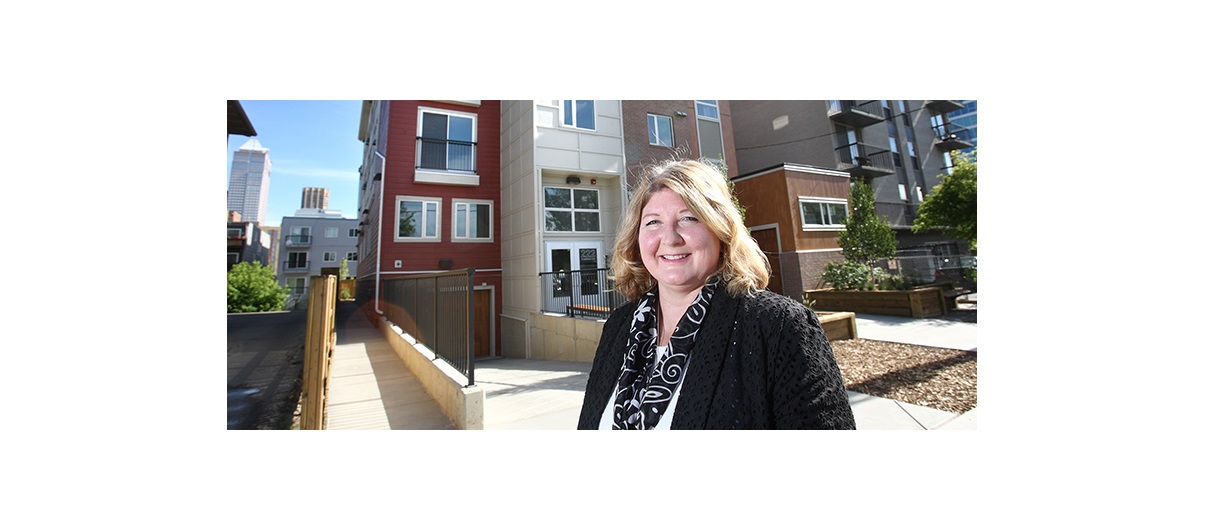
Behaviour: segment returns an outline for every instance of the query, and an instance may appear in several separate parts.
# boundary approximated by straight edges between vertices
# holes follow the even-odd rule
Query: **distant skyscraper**
[[[301,208],[306,209],[320,209],[324,210],[328,209],[329,197],[329,189],[324,188],[307,187],[303,189]]]
[[[235,152],[231,165],[227,197],[228,201],[227,210],[238,212],[244,221],[253,221],[260,224],[265,222],[271,165],[268,149],[263,147],[256,139],[250,139]]]

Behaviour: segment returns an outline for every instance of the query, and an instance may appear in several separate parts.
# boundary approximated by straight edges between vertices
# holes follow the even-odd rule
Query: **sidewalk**
[[[452,429],[452,424],[388,345],[381,333],[351,304],[338,308],[356,313],[339,320],[330,382],[327,429]],[[489,430],[571,430],[576,428],[591,363],[503,358],[481,359],[476,366],[475,381],[485,392],[484,429]],[[976,410],[962,415],[857,393],[849,392],[850,400],[858,430],[893,430],[976,429]],[[899,319],[874,315],[857,315],[859,338],[902,342],[922,340],[932,346],[975,350],[975,324],[935,321],[931,319]]]

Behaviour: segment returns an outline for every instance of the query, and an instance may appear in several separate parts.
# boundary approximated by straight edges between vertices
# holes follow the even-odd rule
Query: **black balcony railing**
[[[965,127],[958,125],[947,123],[933,126],[933,128],[937,141],[936,145],[939,149],[946,150],[956,150],[974,147],[970,140],[971,136],[970,130]]]
[[[286,246],[310,246],[312,242],[311,235],[286,235],[285,242]]]
[[[609,268],[539,273],[544,299],[544,311],[585,317],[605,318],[617,307],[627,300],[614,289],[614,284],[609,275]]]
[[[476,172],[476,143],[442,139],[425,138],[419,137],[417,141],[418,159],[417,168],[433,170],[450,171]]]
[[[475,384],[473,320],[473,268],[442,273],[413,276],[383,280],[383,297],[386,318],[433,352],[438,357],[467,377],[469,388]]]
[[[301,271],[308,270],[309,261],[304,260],[290,260],[285,262],[285,271]]]
[[[886,148],[859,143],[840,146],[836,149],[838,162],[838,170],[849,171],[851,175],[862,177],[876,177],[894,174],[894,165],[891,152]]]

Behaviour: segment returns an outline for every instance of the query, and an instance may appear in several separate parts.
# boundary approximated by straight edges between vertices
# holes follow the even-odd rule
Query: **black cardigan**
[[[694,346],[672,419],[671,429],[855,429],[855,423],[838,365],[816,315],[800,303],[768,291],[758,291],[748,296],[733,298],[721,284],[716,291]],[[635,304],[630,302],[614,310],[604,326],[588,381],[578,429],[598,429],[600,420],[618,379]]]

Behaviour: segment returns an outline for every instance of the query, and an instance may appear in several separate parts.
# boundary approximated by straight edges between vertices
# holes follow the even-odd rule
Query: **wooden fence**
[[[306,430],[320,430],[325,428],[330,367],[335,341],[335,326],[334,315],[337,296],[337,280],[335,276],[311,276],[310,281],[307,327],[303,365],[300,428]]]

